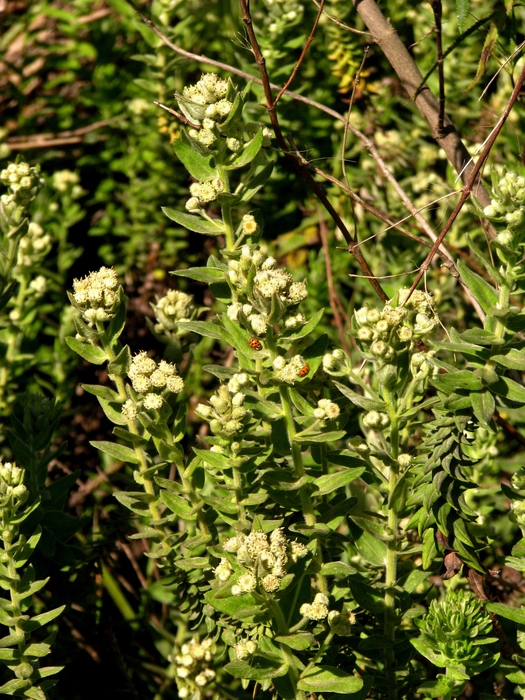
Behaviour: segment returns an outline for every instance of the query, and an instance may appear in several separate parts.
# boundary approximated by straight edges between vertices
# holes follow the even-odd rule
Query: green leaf
[[[472,329],[468,329],[462,333],[458,334],[460,338],[470,343],[472,343],[487,346],[504,344],[504,339],[498,337],[493,333],[483,329],[474,328]]]
[[[260,655],[256,655],[249,661],[233,661],[225,665],[222,669],[235,678],[260,681],[286,675],[288,671],[288,664],[284,663],[280,664],[274,661]]]
[[[497,383],[491,384],[490,391],[501,397],[503,397],[511,401],[521,404],[525,404],[525,387],[506,377],[501,377]]]
[[[437,389],[450,394],[456,390],[481,391],[484,387],[482,380],[474,376],[473,372],[468,370],[461,370],[445,374],[440,374],[432,378],[431,382]]]
[[[190,557],[177,560],[174,562],[175,566],[183,570],[188,570],[208,568],[210,567],[210,563],[208,557]]]
[[[192,514],[193,506],[185,499],[172,493],[162,490],[161,495],[161,500],[173,513],[186,520],[196,520],[196,515]]]
[[[245,184],[241,191],[241,196],[240,203],[248,203],[253,197],[266,183],[273,170],[274,164],[269,162],[259,173]]]
[[[488,427],[489,424],[495,411],[495,401],[493,395],[487,390],[480,392],[474,392],[470,394],[471,404],[475,415],[483,427]]]
[[[299,633],[288,635],[283,635],[275,637],[275,641],[282,643],[297,651],[302,651],[308,649],[315,641],[315,637],[311,634],[307,632],[297,632]]]
[[[221,282],[225,280],[224,270],[211,267],[198,267],[196,268],[190,268],[171,272],[171,274],[182,277],[184,277],[209,284],[216,282]]]
[[[456,0],[456,12],[458,23],[458,29],[460,33],[463,31],[464,23],[469,11],[469,0]]]
[[[457,268],[462,278],[467,285],[473,295],[487,314],[492,307],[496,307],[498,302],[498,294],[494,287],[493,287],[480,276],[474,272],[462,261],[458,259]]]
[[[387,547],[384,541],[379,539],[368,531],[363,530],[361,534],[355,539],[355,545],[362,557],[372,565],[381,567],[385,565],[387,553]]]
[[[321,574],[325,576],[339,576],[346,577],[357,572],[354,568],[343,562],[333,561],[335,562],[328,562],[323,564],[321,568]]]
[[[204,321],[187,321],[178,323],[179,326],[189,331],[192,331],[202,336],[213,338],[219,340],[221,340],[229,345],[232,344],[228,335],[218,324]]]
[[[93,395],[97,396],[97,398],[102,399],[108,402],[120,402],[121,400],[118,394],[114,391],[108,387],[104,386],[96,385],[90,385],[82,384],[82,388],[87,392]]]
[[[363,609],[373,613],[382,613],[384,610],[384,598],[378,590],[363,581],[359,578],[354,576],[349,576],[348,583],[354,599]]]
[[[334,380],[333,383],[343,395],[350,399],[353,404],[368,411],[372,410],[385,411],[385,402],[381,400],[361,396],[348,387]]]
[[[134,450],[128,447],[108,441],[91,441],[90,444],[94,447],[102,452],[111,456],[118,460],[128,463],[139,465],[141,464],[141,460]]]
[[[149,507],[149,503],[155,500],[154,496],[141,492],[118,492],[114,494],[116,499],[123,505],[133,512],[141,516],[151,515]]]
[[[299,433],[294,437],[294,441],[302,444],[317,443],[323,443],[336,441],[344,438],[347,434],[345,430],[339,430],[337,431],[328,431],[321,433],[313,434],[303,433]]]
[[[30,620],[20,623],[20,625],[25,632],[31,632],[39,628],[52,621],[62,613],[66,606],[67,605],[62,605],[62,606],[38,615],[34,616]]]
[[[509,606],[501,603],[488,602],[485,607],[488,611],[496,614],[501,617],[511,620],[516,623],[521,625],[525,625],[525,608],[522,606],[518,608]]]
[[[67,336],[65,340],[69,348],[75,352],[91,364],[100,365],[107,361],[109,359],[105,351],[101,348],[79,340],[71,336]]]
[[[28,680],[13,679],[0,686],[0,694],[9,695],[19,694],[18,690],[19,691],[26,689],[32,685],[32,681]]]
[[[161,207],[163,213],[170,219],[187,229],[194,232],[210,235],[220,235],[224,233],[224,227],[221,220],[217,220],[217,224],[214,223],[200,217],[200,216],[182,212],[168,207]]]
[[[305,675],[301,677],[297,685],[298,689],[309,692],[332,692],[338,694],[351,694],[356,693],[362,689],[363,685],[363,680],[353,675],[336,668],[329,666],[314,666]]]
[[[231,459],[227,455],[216,452],[212,452],[211,450],[206,450],[194,448],[194,452],[207,464],[214,469],[218,469],[223,470],[231,468]]]
[[[505,368],[523,371],[525,370],[525,351],[520,351],[514,348],[512,348],[503,355],[493,355],[490,359]]]
[[[180,137],[173,142],[175,152],[179,159],[191,175],[198,180],[203,181],[207,181],[213,179],[216,175],[216,168],[212,164],[213,156],[209,155],[202,155],[193,148],[191,141],[183,129]]]
[[[366,466],[360,466],[352,469],[348,469],[316,478],[313,482],[319,489],[318,494],[323,496],[345,486],[361,476],[366,470]]]
[[[260,151],[263,141],[263,130],[261,128],[252,140],[245,144],[242,151],[229,165],[225,166],[225,170],[232,170],[240,168],[252,162]]]

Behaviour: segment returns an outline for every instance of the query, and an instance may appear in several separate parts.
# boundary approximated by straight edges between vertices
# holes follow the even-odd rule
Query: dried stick
[[[294,79],[301,65],[314,38],[317,27],[324,8],[325,0],[321,0],[321,1],[315,21],[309,36],[302,50],[301,54],[288,79],[273,101],[275,107]]]
[[[439,134],[439,103],[427,85],[421,86],[422,76],[411,56],[390,23],[381,11],[374,0],[352,0],[358,12],[403,84],[409,96],[429,125],[432,136],[443,149],[456,172],[460,173],[464,183],[470,180],[472,172],[476,172],[469,189],[483,207],[490,205],[490,197],[478,176],[479,168],[475,170],[469,154],[449,117],[444,114],[443,127],[444,134]]]
[[[456,206],[434,244],[426,259],[421,266],[420,270],[414,282],[411,287],[405,302],[409,299],[421,279],[428,269],[436,252],[458,215],[474,186],[479,172],[483,166],[498,136],[516,101],[523,85],[525,81],[525,66],[524,66],[517,81],[511,96],[498,122],[492,131],[480,155],[478,160],[471,170],[469,178],[463,188],[461,196]]]
[[[350,251],[355,258],[371,285],[382,300],[387,301],[388,297],[373,274],[357,243],[350,233],[327,197],[321,186],[315,181],[305,166],[309,163],[296,151],[291,153],[282,133],[277,115],[275,102],[272,95],[272,89],[266,68],[264,56],[261,51],[254,31],[248,4],[246,0],[240,0],[242,16],[253,53],[260,72],[268,112],[277,141],[286,158],[298,175],[303,178],[329,213],[344,237]]]

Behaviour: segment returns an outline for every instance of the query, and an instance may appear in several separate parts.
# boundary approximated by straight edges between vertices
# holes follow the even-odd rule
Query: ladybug
[[[251,338],[249,341],[249,345],[252,349],[256,351],[260,351],[262,348],[262,344],[259,340],[255,338]]]
[[[298,376],[302,378],[303,377],[304,377],[309,373],[310,369],[309,365],[306,362],[303,367],[298,371]]]

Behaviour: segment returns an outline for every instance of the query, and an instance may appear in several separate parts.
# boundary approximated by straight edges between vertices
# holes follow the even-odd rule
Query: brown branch
[[[356,29],[344,23],[335,17],[331,15],[324,10],[323,13],[331,22],[340,27],[350,32],[366,36],[370,36],[370,33]],[[311,0],[319,10],[320,3],[316,0]]]
[[[522,86],[525,81],[525,66],[524,66],[517,81],[511,96],[498,122],[492,131],[480,155],[478,160],[471,170],[470,175],[464,187],[460,198],[444,227],[427,257],[423,263],[406,299],[405,303],[410,297],[429,267],[436,251],[450,229],[473,188],[477,180],[478,175],[486,160],[498,136],[516,101],[521,90]]]
[[[301,54],[288,79],[273,101],[275,107],[290,85],[293,81],[312,43],[324,8],[325,0],[321,0],[317,15],[313,26],[309,36],[302,50]]]
[[[34,148],[43,148],[51,146],[67,145],[82,142],[84,136],[87,134],[122,120],[120,116],[110,119],[102,120],[74,130],[68,130],[56,133],[46,133],[21,137],[8,137],[4,142],[13,150],[26,150]]]
[[[463,182],[468,182],[474,170],[470,155],[460,138],[450,118],[445,114],[443,128],[445,134],[439,134],[439,104],[427,84],[420,88],[422,76],[414,61],[387,18],[383,14],[374,0],[352,0],[358,12],[403,84],[408,95],[427,122],[433,137],[444,151],[457,173],[461,175]],[[490,197],[478,176],[478,169],[469,189],[483,207],[490,205]]]
[[[272,96],[272,89],[267,71],[264,57],[261,51],[254,31],[248,4],[246,0],[239,0],[243,19],[255,60],[259,68],[268,112],[277,141],[286,158],[296,173],[303,178],[323,205],[327,210],[341,232],[347,243],[349,250],[355,258],[371,285],[382,300],[387,301],[388,297],[375,277],[367,263],[358,245],[333,207],[322,188],[314,179],[306,167],[308,163],[297,151],[291,153],[282,133],[277,115],[275,102]]]
[[[180,121],[186,125],[191,127],[197,130],[201,130],[203,126],[193,123],[183,115],[175,110],[162,104],[162,103],[153,100],[153,104],[163,109],[171,114],[176,117]]]
[[[350,349],[346,340],[343,322],[339,310],[342,306],[335,290],[329,248],[326,233],[326,224],[319,210],[319,231],[325,256],[325,262],[329,295],[329,301],[330,305],[338,331],[340,342],[343,349],[347,354],[350,354]],[[350,322],[348,316],[344,312],[345,322],[349,328]]]

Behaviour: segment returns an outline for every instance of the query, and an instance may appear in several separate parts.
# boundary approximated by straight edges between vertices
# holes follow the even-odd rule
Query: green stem
[[[302,454],[299,444],[295,441],[296,433],[291,400],[287,386],[281,386],[279,389],[288,438],[291,449],[294,468],[297,479],[301,479],[305,474]],[[313,527],[316,522],[315,514],[311,500],[307,490],[307,486],[303,485],[299,490],[304,518],[307,525]]]
[[[390,429],[390,434],[392,465],[390,469],[388,488],[388,528],[389,538],[387,544],[387,551],[385,568],[384,627],[384,632],[387,643],[385,655],[386,675],[388,681],[389,695],[390,700],[397,700],[397,692],[395,666],[395,615],[396,601],[394,589],[397,579],[397,534],[398,518],[396,509],[391,504],[393,494],[398,482],[399,475],[397,461],[399,454],[399,423],[396,398],[387,388],[383,386],[383,394],[391,424]]]
[[[143,449],[135,444],[134,450],[139,462],[138,466],[144,489],[147,494],[154,497],[157,495],[152,477],[147,472],[148,468],[146,455]],[[120,399],[127,400],[128,396],[124,380],[121,376],[111,375],[116,387]],[[151,516],[154,521],[160,520],[160,514],[155,501],[151,501],[148,506]],[[103,347],[106,352],[110,362],[114,361],[117,356],[110,343],[102,342]],[[134,421],[128,420],[127,423],[128,430],[135,435],[140,435]]]
[[[229,252],[235,250],[235,243],[232,218],[232,208],[230,203],[224,203],[222,206],[222,217],[225,229],[225,236],[226,248]],[[217,166],[217,170],[224,186],[224,192],[229,194],[230,190],[228,172],[218,164]]]

